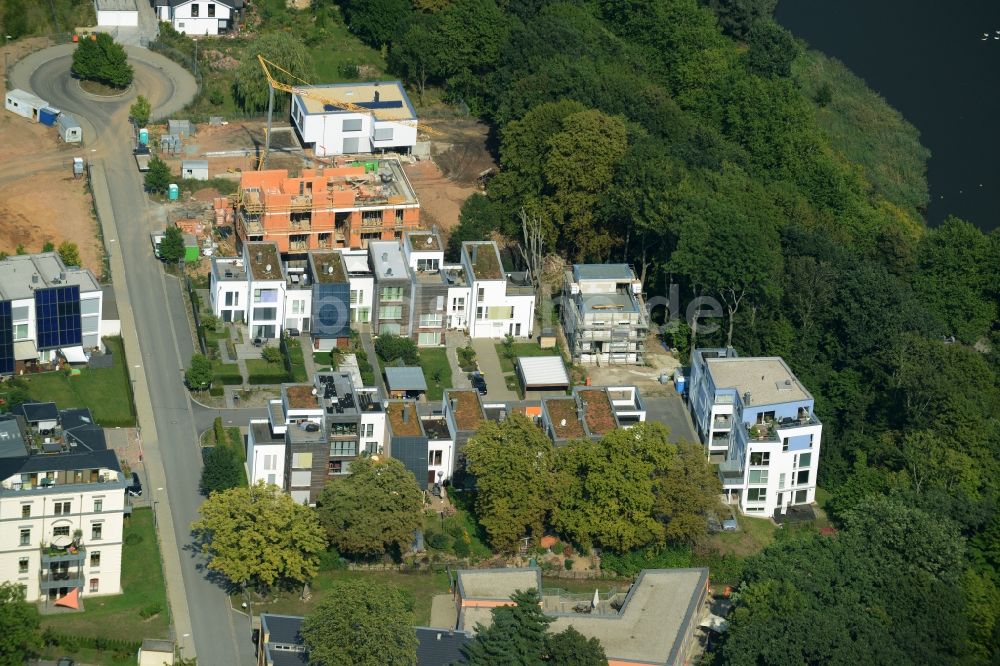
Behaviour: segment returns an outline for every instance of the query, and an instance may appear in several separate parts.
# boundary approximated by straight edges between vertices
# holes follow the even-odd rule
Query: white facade
[[[312,145],[317,156],[368,153],[385,150],[409,150],[415,145],[417,138],[417,121],[415,112],[400,82],[394,81],[307,87],[305,94],[294,94],[291,114],[292,120],[304,143]],[[373,106],[371,113],[339,107],[340,103],[358,105],[369,104]],[[395,108],[385,108],[396,103]]]
[[[462,261],[470,281],[470,294],[467,306],[468,316],[468,332],[470,337],[501,339],[508,335],[525,339],[532,331],[534,316],[535,296],[532,289],[513,284],[510,275],[504,272],[496,245],[492,242],[464,242],[462,250]],[[475,257],[480,251],[493,254],[496,271],[488,274],[477,274]]]
[[[359,434],[359,449],[364,451],[371,455],[376,455],[384,452],[387,433],[386,412],[384,410],[373,412],[362,412]],[[374,388],[357,389],[355,395],[368,394],[373,402],[381,402],[378,389]]]
[[[252,420],[248,430],[246,460],[248,481],[251,485],[261,482],[282,487],[284,482],[285,446],[284,433],[286,426],[282,423],[279,428],[273,428],[274,438],[270,436],[272,428],[268,420]]]
[[[7,92],[5,96],[5,109],[23,117],[33,120],[37,122],[39,119],[39,111],[43,108],[49,106],[46,101],[28,92],[19,89],[15,89]]]
[[[749,515],[771,516],[785,511],[791,505],[810,504],[815,501],[815,491],[822,426],[817,424],[796,428],[780,429],[778,441],[761,442],[752,440],[748,442],[743,468],[746,472],[743,483],[734,489],[738,493],[740,506],[743,512]],[[784,450],[790,437],[807,437],[812,444],[807,448],[794,450]]]
[[[137,0],[95,0],[97,23],[98,27],[138,27],[138,9],[136,4]]]
[[[177,31],[191,36],[208,35],[217,35],[228,30],[232,27],[233,9],[228,5],[217,0],[210,2],[203,0],[190,0],[167,6],[158,7],[158,17],[161,21],[170,22]]]
[[[78,483],[27,488],[20,474],[3,480],[0,492],[0,543],[4,544],[0,554],[0,579],[26,586],[26,599],[32,601],[63,596],[74,587],[79,587],[83,597],[121,593],[120,576],[121,572],[123,517],[125,502],[125,483],[119,470],[104,468],[99,470],[104,482]],[[75,552],[56,555],[48,550],[48,546],[68,546],[78,531],[80,547]]]
[[[248,292],[249,284],[242,258],[212,258],[213,269],[210,275],[210,304],[214,315],[225,322],[245,322],[248,299]]]

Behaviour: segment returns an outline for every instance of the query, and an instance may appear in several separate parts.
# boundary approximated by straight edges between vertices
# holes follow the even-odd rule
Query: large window
[[[808,490],[799,490],[795,492],[794,499],[794,504],[800,504],[807,503],[808,499]]]
[[[67,514],[71,513],[71,504],[68,500],[64,502],[54,502],[54,511],[55,515],[60,515]]]
[[[417,271],[435,271],[439,270],[439,259],[417,259]]]
[[[399,301],[403,299],[403,287],[382,287],[380,294],[380,301]]]
[[[748,480],[749,484],[768,484],[768,470],[749,470]]]
[[[61,525],[57,526],[54,526],[52,532],[52,536],[55,537],[65,536],[68,537],[70,533],[70,529],[69,525]]]
[[[810,467],[811,463],[811,453],[803,453],[798,456],[797,464],[798,468],[806,468]]]
[[[81,345],[82,339],[82,330],[79,291],[79,287],[75,285],[35,290],[35,299],[37,330],[37,345],[39,349],[52,349],[61,347]]]
[[[435,314],[421,314],[419,324],[421,328],[439,328],[442,326],[443,316],[440,314]]]
[[[796,475],[796,485],[804,485],[809,483],[809,475],[810,473],[808,469],[798,471]]]
[[[358,432],[358,424],[354,423],[329,423],[329,434],[332,436],[357,436]]]
[[[352,440],[348,441],[335,441],[331,442],[330,451],[330,456],[348,456],[352,457],[357,455],[357,445],[355,441]]]
[[[440,343],[440,333],[436,332],[423,332],[418,334],[418,346],[427,347],[438,346]]]
[[[391,141],[393,138],[393,128],[390,127],[386,128],[375,128],[373,138],[376,141]]]
[[[442,450],[433,450],[429,451],[428,458],[428,465],[438,466],[442,465]]]
[[[350,304],[358,304],[362,303],[363,290],[350,290]]]
[[[254,303],[278,303],[278,289],[254,289]]]
[[[402,319],[402,305],[383,305],[379,310],[379,320],[397,320]]]
[[[272,321],[277,318],[277,309],[272,307],[255,307],[253,310],[254,321],[259,321],[263,320]]]
[[[200,7],[198,3],[193,3],[191,7],[191,18],[198,18],[200,15]]]
[[[401,325],[398,323],[387,322],[379,323],[379,334],[386,334],[399,335],[401,332]]]
[[[312,464],[312,452],[304,452],[302,453],[294,453],[292,457],[292,468],[311,468]]]
[[[13,332],[14,340],[23,340],[29,338],[29,326],[26,322],[22,324],[15,324],[13,327]]]
[[[343,119],[342,132],[353,132],[362,130],[362,119]]]
[[[216,15],[216,7],[214,3],[208,3],[207,6],[207,16],[213,19]]]
[[[766,488],[750,488],[747,492],[747,502],[762,502],[766,501]]]
[[[488,318],[492,320],[503,320],[512,319],[514,310],[512,306],[493,306],[488,308]]]
[[[752,452],[750,455],[750,466],[768,466],[770,453],[768,452]]]

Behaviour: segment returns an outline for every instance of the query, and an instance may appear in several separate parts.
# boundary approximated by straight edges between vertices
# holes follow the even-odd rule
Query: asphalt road
[[[84,93],[69,75],[71,44],[46,50],[22,60],[12,77],[16,86],[25,87],[55,106],[76,115],[84,128],[87,154],[93,165],[95,192],[112,261],[112,271],[121,302],[121,284],[127,285],[127,311],[130,304],[141,359],[128,358],[139,401],[147,400],[155,427],[155,437],[144,431],[147,457],[161,473],[152,475],[154,500],[168,502],[172,534],[165,534],[161,519],[161,544],[178,549],[179,568],[175,560],[167,561],[168,586],[178,583],[171,578],[172,564],[183,580],[183,598],[171,596],[175,614],[186,605],[186,617],[174,617],[179,645],[194,649],[201,666],[225,666],[255,663],[247,616],[232,611],[225,591],[205,577],[204,557],[192,550],[189,526],[198,516],[198,508],[203,500],[198,490],[201,465],[198,435],[219,413],[192,403],[182,382],[183,369],[191,354],[192,344],[178,282],[165,275],[148,242],[152,224],[149,203],[131,153],[131,132],[127,121],[128,107],[139,92],[151,101],[154,117],[163,117],[183,107],[195,94],[194,81],[181,67],[145,49],[129,48],[129,58],[137,73],[132,91],[115,100],[98,100]],[[243,425],[254,410],[224,410],[226,419]],[[95,191],[107,182],[106,198]]]

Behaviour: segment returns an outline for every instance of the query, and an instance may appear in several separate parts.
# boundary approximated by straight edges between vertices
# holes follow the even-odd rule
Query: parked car
[[[132,479],[132,484],[126,488],[126,491],[129,496],[142,496],[142,487],[141,482],[137,473],[133,471],[131,475]]]
[[[485,379],[481,373],[476,371],[471,373],[469,377],[473,388],[477,390],[480,395],[487,395],[487,385]]]

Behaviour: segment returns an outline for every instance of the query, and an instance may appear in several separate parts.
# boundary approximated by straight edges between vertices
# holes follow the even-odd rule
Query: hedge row
[[[243,379],[237,364],[226,364],[220,363],[213,365],[213,379],[214,383],[225,385],[242,385]]]
[[[251,385],[276,384],[286,383],[290,381],[290,377],[287,371],[282,367],[277,367],[271,370],[251,372],[248,377],[247,383]]]

